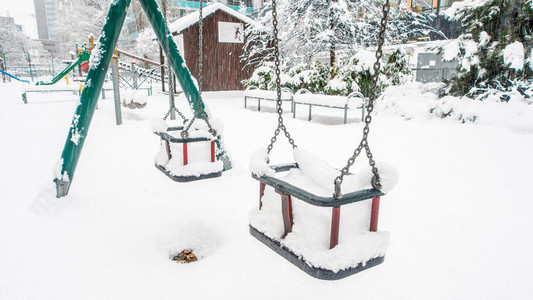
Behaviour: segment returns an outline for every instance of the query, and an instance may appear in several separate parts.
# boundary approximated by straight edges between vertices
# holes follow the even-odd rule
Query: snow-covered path
[[[250,236],[248,232],[248,213],[258,202],[258,183],[249,176],[248,163],[255,148],[267,146],[276,125],[276,116],[266,106],[261,113],[243,107],[242,92],[206,93],[206,101],[214,116],[224,123],[224,138],[235,166],[219,178],[182,184],[173,182],[154,167],[153,159],[160,141],[150,130],[151,119],[163,117],[167,109],[168,97],[155,93],[144,110],[123,110],[124,125],[115,126],[112,99],[100,100],[68,197],[57,200],[48,197],[53,191],[52,172],[61,152],[77,99],[69,94],[30,95],[28,104],[22,104],[17,85],[0,83],[0,299],[323,299],[526,299],[532,297],[533,258],[527,254],[533,251],[533,225],[531,196],[533,192],[533,135],[520,131],[483,125],[467,125],[440,119],[406,121],[395,117],[375,116],[370,141],[375,158],[392,164],[400,172],[400,182],[390,194],[382,198],[379,229],[391,232],[391,243],[384,264],[339,281],[321,281],[308,276]],[[318,111],[314,122],[307,122],[305,114],[294,120],[287,113],[286,124],[299,147],[309,150],[337,167],[342,167],[361,136],[362,125],[357,118],[360,111],[352,112],[349,124],[342,126],[342,114],[321,115]],[[168,260],[169,252],[193,247],[202,258],[199,262],[183,265]],[[272,152],[272,162],[290,161],[291,151],[283,137]],[[362,156],[356,163],[367,164]],[[178,101],[184,110],[184,101]]]

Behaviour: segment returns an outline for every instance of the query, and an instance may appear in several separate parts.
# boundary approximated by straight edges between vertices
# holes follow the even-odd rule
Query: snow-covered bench
[[[250,86],[246,88],[244,96],[244,107],[247,108],[247,99],[257,99],[258,106],[258,111],[262,110],[261,109],[261,100],[272,101],[277,101],[277,91],[262,90],[255,86]],[[293,99],[293,94],[291,90],[287,88],[282,88],[282,92],[281,97],[282,102],[286,101],[290,102],[291,112],[293,107],[292,103]]]
[[[27,93],[40,93],[63,92],[71,92],[75,95],[76,94],[80,95],[81,94],[82,86],[79,84],[73,84],[69,85],[58,86],[52,85],[43,85],[27,86],[23,91],[22,96],[22,100],[26,105],[27,103]]]
[[[309,108],[308,121],[310,121],[312,116],[312,106],[339,109],[344,110],[344,124],[347,124],[347,119],[348,109],[352,108],[361,109],[361,120],[364,120],[365,114],[365,105],[366,99],[360,92],[354,92],[347,96],[326,95],[318,94],[313,94],[306,89],[300,89],[294,94],[293,101],[293,106],[292,110],[294,119],[296,116],[296,108],[297,104],[307,105]]]

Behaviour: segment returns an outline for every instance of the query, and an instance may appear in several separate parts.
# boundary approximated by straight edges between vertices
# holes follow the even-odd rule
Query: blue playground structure
[[[20,79],[2,70],[0,70],[0,74],[1,73],[10,77],[18,81],[30,84],[30,82],[28,80]]]

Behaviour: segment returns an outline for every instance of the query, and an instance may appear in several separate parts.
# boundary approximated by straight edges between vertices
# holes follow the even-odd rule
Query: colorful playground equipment
[[[80,95],[83,89],[83,85],[78,83],[76,84],[69,84],[69,80],[67,74],[69,73],[77,66],[84,63],[88,63],[90,58],[91,52],[87,50],[81,51],[76,60],[60,72],[53,78],[49,81],[40,81],[35,83],[35,85],[31,85],[24,88],[22,92],[22,100],[26,105],[28,102],[28,93],[40,93],[63,92],[71,92]],[[64,78],[66,81],[66,85],[54,85]]]
[[[91,54],[91,52],[87,50],[83,50],[78,56],[76,60],[60,72],[53,78],[49,81],[40,81],[35,84],[38,85],[52,85],[58,82],[59,81],[70,72],[77,66],[81,64],[83,64],[89,61]]]
[[[68,194],[90,125],[104,80],[110,64],[131,0],[116,0],[111,3],[103,30],[96,47],[93,51],[93,58],[82,93],[80,97],[80,102],[75,111],[58,166],[58,171],[55,175],[57,197],[62,197]],[[164,18],[155,0],[139,0],[142,7],[163,49],[164,53],[169,58],[169,63],[193,111],[200,111],[204,113],[194,115],[201,119],[206,118],[205,107],[198,90],[170,33],[166,27]],[[220,155],[226,157],[225,152]]]
[[[380,198],[383,194],[382,181],[368,143],[368,137],[379,72],[389,7],[389,0],[384,5],[372,80],[373,85],[366,110],[365,125],[361,141],[343,169],[339,171],[318,160],[298,149],[283,121],[281,86],[279,67],[280,63],[278,43],[276,0],[272,0],[272,9],[274,34],[273,38],[276,72],[278,125],[267,149],[253,160],[252,177],[259,181],[259,208],[250,215],[250,234],[308,274],[319,279],[334,280],[343,278],[382,263],[389,237],[376,231]],[[361,190],[350,190],[350,187],[358,187],[349,179],[348,192],[343,195],[341,189],[342,182],[353,174],[348,171],[364,148],[372,171],[358,179],[365,181]],[[294,149],[295,163],[270,166],[269,155],[279,134],[283,132]],[[344,237],[344,244],[339,237],[341,205],[348,212],[354,213],[344,222],[349,222],[351,232]],[[323,211],[324,207],[332,209],[331,214],[329,250],[324,247],[325,241],[314,237],[315,233],[327,234],[326,221],[328,211]],[[313,176],[326,181],[331,180],[331,190],[325,189],[325,195],[317,192],[317,181],[313,180]],[[275,193],[281,195],[281,209],[277,197]],[[302,201],[293,203],[293,197]],[[317,217],[310,220],[309,215]],[[311,184],[307,183],[309,177]],[[286,176],[280,177],[285,172]]]

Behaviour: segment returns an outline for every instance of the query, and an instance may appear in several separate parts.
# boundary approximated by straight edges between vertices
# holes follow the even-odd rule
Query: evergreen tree
[[[476,96],[489,90],[508,91],[518,85],[528,84],[533,78],[532,49],[533,9],[531,0],[489,0],[485,1],[467,1],[454,4],[445,14],[455,20],[460,20],[463,33],[457,41],[453,41],[443,48],[445,60],[457,59],[459,63],[459,72],[457,76],[447,81],[447,88],[445,92],[454,95],[463,95]]]

